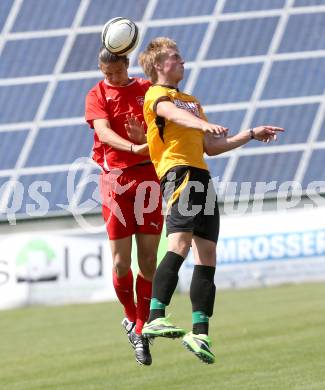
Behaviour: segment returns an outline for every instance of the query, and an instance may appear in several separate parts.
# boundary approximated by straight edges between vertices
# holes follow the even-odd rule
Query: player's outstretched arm
[[[166,119],[184,127],[195,128],[199,129],[203,131],[218,135],[227,135],[228,128],[215,124],[210,123],[202,119],[197,117],[192,113],[180,108],[176,107],[176,105],[170,101],[160,101],[156,107],[156,111],[157,115],[166,118]]]
[[[264,126],[260,126],[247,130],[240,132],[233,136],[223,137],[216,137],[215,135],[207,133],[204,138],[204,151],[209,155],[217,155],[223,153],[241,146],[253,139],[263,142],[270,143],[268,142],[276,140],[278,132],[282,132],[285,130],[283,128],[272,126],[266,125]]]

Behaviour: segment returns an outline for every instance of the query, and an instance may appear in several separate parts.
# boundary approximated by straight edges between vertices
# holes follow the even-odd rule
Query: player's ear
[[[126,66],[128,69],[129,65],[130,62],[128,57],[126,60]]]
[[[154,67],[155,69],[160,71],[161,69],[162,71],[162,66],[161,62],[157,61],[154,63]]]

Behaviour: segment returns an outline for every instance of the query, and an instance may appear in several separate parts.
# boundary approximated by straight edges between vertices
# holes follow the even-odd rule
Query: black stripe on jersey
[[[165,123],[165,118],[160,116],[157,116],[155,122],[158,129],[160,138],[161,138],[162,142],[164,142],[163,131],[164,133]]]
[[[157,106],[159,102],[166,101],[171,101],[171,99],[167,96],[162,96],[160,97],[155,101],[153,105],[153,109],[154,113],[158,114],[157,113]]]
[[[157,127],[159,131],[159,135],[163,143],[164,141],[163,134],[165,126],[165,118],[157,115],[156,119],[155,122]],[[154,102],[153,107],[153,111],[157,114],[157,106],[159,102],[166,101],[171,101],[171,99],[167,96],[161,96]]]

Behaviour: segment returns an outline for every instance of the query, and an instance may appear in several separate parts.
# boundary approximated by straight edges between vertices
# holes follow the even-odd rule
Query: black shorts
[[[167,236],[172,233],[179,232],[191,232],[197,236],[217,243],[219,232],[219,225],[220,219],[216,193],[209,172],[205,170],[188,166],[178,166],[169,170],[161,180],[161,188],[164,199],[166,203],[166,222]]]

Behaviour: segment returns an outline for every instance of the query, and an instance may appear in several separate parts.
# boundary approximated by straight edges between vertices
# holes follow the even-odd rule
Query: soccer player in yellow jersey
[[[153,288],[149,318],[143,329],[142,334],[147,337],[183,337],[183,344],[201,360],[207,363],[213,363],[215,359],[208,334],[209,317],[213,314],[215,291],[214,279],[216,263],[216,247],[219,231],[219,214],[217,200],[209,172],[204,157],[204,151],[209,155],[216,155],[240,146],[252,139],[267,142],[276,138],[276,133],[284,129],[271,126],[260,126],[231,136],[227,136],[228,128],[208,122],[197,99],[178,90],[178,83],[182,80],[184,71],[184,62],[174,41],[168,38],[161,37],[151,41],[144,52],[140,54],[139,61],[145,73],[151,80],[153,84],[146,93],[144,105],[144,117],[148,127],[147,138],[151,158],[156,170],[167,205],[166,225],[168,240],[168,249],[156,272],[153,282]],[[191,246],[194,254],[195,264],[190,287],[190,297],[192,304],[192,331],[186,334],[185,330],[173,325],[166,317],[165,308],[170,302],[178,281],[178,272]]]

